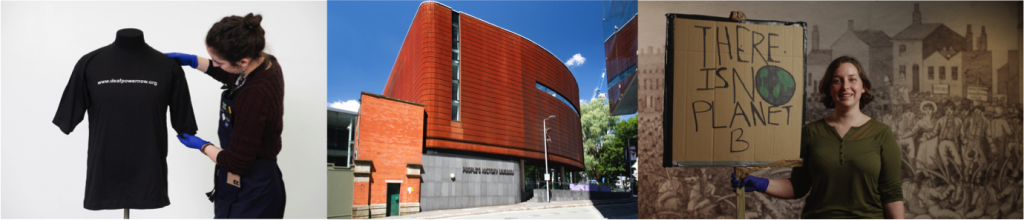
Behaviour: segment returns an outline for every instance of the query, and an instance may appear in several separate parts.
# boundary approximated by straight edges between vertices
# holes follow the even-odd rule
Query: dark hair
[[[847,56],[842,56],[832,61],[828,67],[821,81],[819,82],[818,91],[821,95],[819,100],[826,108],[831,109],[835,108],[835,103],[832,98],[830,86],[831,84],[831,79],[833,78],[836,71],[842,63],[849,63],[854,65],[858,71],[858,75],[863,84],[864,92],[861,96],[859,103],[860,109],[864,109],[874,98],[874,96],[871,92],[871,83],[867,76],[861,64],[854,58]]]
[[[260,57],[265,46],[264,31],[261,26],[262,16],[249,13],[245,17],[233,16],[224,17],[223,19],[213,25],[208,32],[205,43],[223,59],[233,66],[240,60],[244,58],[254,59]]]

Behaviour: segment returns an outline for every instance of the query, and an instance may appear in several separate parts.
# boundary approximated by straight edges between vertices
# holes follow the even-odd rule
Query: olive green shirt
[[[791,181],[796,199],[807,195],[806,201],[801,218],[885,218],[882,205],[903,200],[901,184],[901,157],[900,150],[888,125],[872,119],[861,126],[851,128],[841,139],[835,128],[820,120],[804,125],[801,156],[804,160],[804,165],[793,169]]]

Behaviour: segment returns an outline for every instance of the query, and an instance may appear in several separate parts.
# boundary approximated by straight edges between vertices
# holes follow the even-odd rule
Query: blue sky
[[[362,91],[378,94],[382,93],[393,65],[421,1],[328,1],[328,61],[327,104],[351,109]],[[550,51],[562,62],[578,64],[569,67],[578,82],[580,99],[590,101],[596,87],[601,86],[599,93],[607,93],[606,80],[601,78],[605,70],[602,23],[602,7],[600,1],[582,1],[560,2],[532,1],[501,2],[495,1],[480,2],[472,1],[438,1],[454,9],[524,36]],[[584,59],[573,59],[577,54]]]

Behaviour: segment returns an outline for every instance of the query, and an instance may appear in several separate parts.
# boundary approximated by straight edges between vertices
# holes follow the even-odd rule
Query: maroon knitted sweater
[[[242,176],[248,173],[254,159],[275,159],[281,149],[281,135],[283,127],[283,113],[284,83],[281,68],[275,57],[269,55],[264,63],[264,67],[269,60],[270,68],[261,67],[249,74],[248,78],[242,88],[234,98],[234,129],[231,135],[230,146],[221,146],[229,148],[220,152],[217,157],[217,163],[222,169]],[[237,78],[242,75],[228,73],[217,67],[213,67],[211,62],[206,74],[225,84],[234,84]]]

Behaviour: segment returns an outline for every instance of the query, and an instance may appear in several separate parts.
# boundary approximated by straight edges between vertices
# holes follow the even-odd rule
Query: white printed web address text
[[[106,80],[102,80],[97,82],[97,85],[110,84],[110,83],[123,84],[129,83],[138,84],[150,84],[154,86],[158,86],[158,82],[154,81],[147,80],[129,79],[110,79]]]

